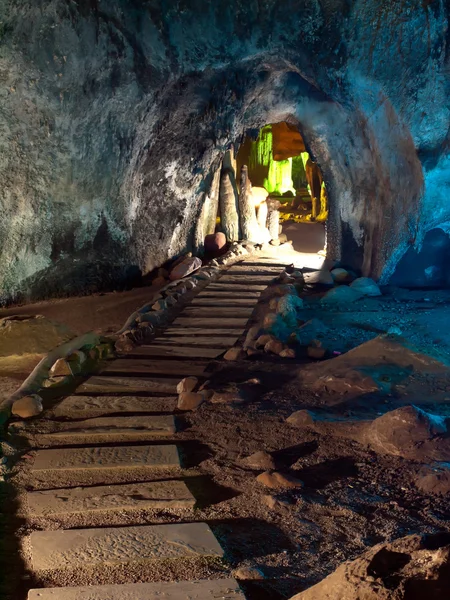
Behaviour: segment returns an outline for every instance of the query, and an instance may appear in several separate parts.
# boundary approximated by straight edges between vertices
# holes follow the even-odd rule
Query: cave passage
[[[237,173],[240,173],[243,166],[248,165],[248,176],[257,197],[267,194],[269,199],[279,202],[280,223],[284,224],[283,230],[294,243],[295,250],[302,252],[316,252],[324,248],[325,238],[324,224],[328,217],[328,198],[325,183],[320,169],[307,150],[302,136],[297,127],[285,122],[264,125],[259,131],[248,131],[236,157]],[[296,224],[315,225],[310,228]]]

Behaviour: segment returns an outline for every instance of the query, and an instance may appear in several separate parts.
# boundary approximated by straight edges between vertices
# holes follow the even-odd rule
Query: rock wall
[[[291,0],[218,1],[170,0],[151,2],[132,0],[44,0],[38,1],[0,0],[0,295],[1,303],[108,288],[133,279],[192,246],[197,219],[214,170],[231,142],[239,144],[245,131],[283,120],[299,127],[307,147],[321,167],[330,197],[328,252],[368,275],[387,280],[409,245],[421,244],[427,230],[450,225],[450,159],[449,52],[448,9],[443,0],[306,0],[300,4]]]

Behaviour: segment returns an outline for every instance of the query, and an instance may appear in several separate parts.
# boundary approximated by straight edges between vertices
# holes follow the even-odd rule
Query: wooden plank
[[[240,291],[263,291],[267,289],[267,285],[241,284],[230,284],[224,283],[220,282],[209,284],[207,290],[212,291],[225,290],[229,292],[235,293],[239,290]]]
[[[195,499],[183,481],[168,480],[143,483],[70,488],[28,492],[25,497],[24,510],[26,514],[35,516],[50,517],[55,515],[76,514],[86,514],[101,511],[107,511],[142,510],[154,508],[192,508],[195,504]]]
[[[112,396],[69,396],[61,401],[49,414],[54,417],[79,418],[99,417],[107,414],[145,413],[172,412],[176,409],[177,403],[177,396],[165,397]]]
[[[115,469],[151,468],[176,468],[180,466],[178,451],[175,445],[141,445],[137,446],[92,447],[76,448],[65,448],[38,450],[31,468],[32,473],[36,473],[52,471],[63,471]]]
[[[222,336],[214,337],[190,336],[186,335],[182,337],[171,337],[168,335],[157,339],[151,344],[156,346],[175,345],[197,345],[200,347],[227,348],[234,345],[239,337],[239,335],[235,336]]]
[[[34,571],[43,571],[61,569],[75,569],[90,566],[115,565],[156,560],[207,557],[219,558],[223,556],[223,551],[207,523],[185,523],[179,524],[107,528],[46,531],[38,531],[31,533],[28,539],[31,552],[31,563]]]
[[[203,375],[207,366],[208,362],[180,361],[181,362],[153,359],[149,360],[140,358],[124,357],[108,363],[104,369],[99,373],[102,375],[114,373],[169,375],[182,377],[189,375],[199,377]],[[168,330],[171,335],[177,335],[171,328]],[[182,335],[186,334],[185,330]]]
[[[239,298],[237,294],[235,297],[225,298],[195,298],[190,304],[190,306],[197,306],[232,307],[236,306],[237,307],[255,307],[257,303],[257,300],[250,298]]]
[[[212,579],[214,580],[144,583],[80,587],[58,588],[51,588],[31,590],[28,596],[28,600],[214,600],[246,600],[235,579]]]
[[[219,328],[221,327],[214,328],[192,327],[174,327],[173,325],[167,330],[167,334],[174,337],[183,336],[189,336],[198,335],[207,337],[220,336],[235,336],[239,337],[242,333],[243,329],[242,328]]]
[[[92,376],[77,388],[76,394],[91,394],[95,393],[108,395],[108,394],[128,392],[131,393],[149,392],[156,393],[176,393],[176,388],[180,378],[160,378],[154,377],[150,378],[140,377],[124,377],[102,376]]]
[[[142,356],[155,357],[153,356],[162,357],[175,357],[180,359],[184,357],[191,358],[215,358],[219,356],[224,352],[224,348],[210,348],[194,347],[175,345],[158,345],[154,344],[151,346],[140,346],[135,349],[136,353]]]
[[[248,318],[236,318],[225,316],[219,321],[215,318],[183,317],[179,317],[173,322],[172,326],[195,327],[207,327],[216,328],[218,325],[223,328],[229,327],[231,329],[245,328],[248,322]]]
[[[208,286],[204,291],[200,292],[194,299],[203,298],[233,298],[238,297],[240,298],[259,299],[261,295],[261,291],[248,291],[242,290],[236,291],[227,289],[212,291],[211,292]]]
[[[190,316],[199,318],[203,317],[218,317],[219,319],[225,316],[244,317],[250,317],[255,307],[256,306],[246,307],[191,307],[189,306],[184,309],[180,316]]]
[[[110,442],[114,440],[119,441],[125,438],[129,441],[136,439],[149,438],[173,435],[176,431],[175,421],[173,415],[158,415],[154,416],[131,416],[97,417],[78,421],[62,422],[41,420],[32,429],[32,425],[23,432],[25,436],[36,440],[37,443],[47,443],[62,441],[66,443],[75,443],[73,438],[88,439],[90,443]]]
[[[225,283],[230,284],[230,288],[234,284],[246,284],[248,283],[256,285],[269,285],[276,277],[273,275],[265,275],[257,276],[249,273],[247,274],[227,274],[221,277],[218,281],[220,283]]]

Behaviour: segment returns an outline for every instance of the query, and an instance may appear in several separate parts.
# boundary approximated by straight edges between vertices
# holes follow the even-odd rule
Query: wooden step
[[[61,401],[49,414],[54,417],[79,418],[86,418],[103,416],[108,414],[145,413],[169,413],[175,411],[177,404],[177,396],[171,396],[167,397],[111,396],[69,396]]]
[[[213,291],[224,290],[228,292],[237,293],[237,291],[263,291],[267,289],[267,285],[249,285],[245,283],[240,284],[236,283],[232,284],[223,283],[219,280],[220,281],[216,283],[212,283],[208,285],[208,290]]]
[[[201,337],[229,336],[239,337],[242,333],[242,327],[238,328],[220,328],[184,327],[176,327],[172,325],[171,327],[167,329],[167,334],[173,337],[192,336],[198,335]],[[184,361],[179,364],[188,363],[188,361]],[[176,361],[166,361],[167,363]]]
[[[205,361],[201,362],[187,361],[173,361],[150,359],[148,360],[140,358],[124,357],[108,363],[100,374],[124,373],[131,374],[147,374],[179,376],[181,378],[190,375],[200,377],[204,374],[208,363]],[[168,331],[171,335],[177,335],[171,327]]]
[[[128,416],[100,417],[78,421],[63,422],[42,420],[33,427],[20,433],[37,445],[70,444],[91,443],[107,443],[125,441],[130,442],[175,435],[176,430],[175,421],[173,415],[157,415],[155,416]]]
[[[56,471],[77,471],[113,469],[128,470],[136,468],[147,468],[151,469],[160,468],[180,468],[180,462],[177,447],[173,445],[139,445],[133,446],[67,448],[37,450],[31,469],[32,474]]]
[[[238,297],[242,299],[246,298],[249,299],[259,299],[261,295],[261,291],[247,291],[243,290],[235,291],[227,289],[211,290],[208,288],[198,294],[194,299],[207,298],[215,298],[219,299],[230,298],[234,298]]]
[[[168,334],[155,340],[152,345],[156,346],[167,345],[195,345],[199,347],[227,348],[234,345],[239,337],[240,336],[207,336],[207,337],[192,335],[193,336],[186,335],[182,337],[178,336],[172,337],[170,335],[170,329]]]
[[[242,307],[240,306],[249,307],[253,307],[257,305],[257,300],[250,298],[239,298],[237,293],[235,297],[225,298],[195,298],[190,304],[190,306],[211,306],[220,308],[223,307]]]
[[[189,306],[184,309],[180,316],[192,316],[197,318],[208,317],[216,317],[220,318],[225,316],[236,317],[249,317],[252,313],[255,307],[254,305],[249,307],[208,307],[210,306],[201,307]]]
[[[239,329],[244,330],[248,322],[248,318],[238,318],[225,316],[218,321],[216,318],[183,317],[179,317],[173,322],[172,327],[201,327],[205,328],[210,327],[214,329],[218,327],[223,328],[229,328],[235,330]]]
[[[208,525],[204,523],[187,523],[181,524],[84,529],[49,531],[38,531],[31,533],[28,539],[31,552],[31,566],[35,572],[62,569],[77,569],[89,566],[97,567],[147,561],[201,557],[219,558],[223,556],[223,551]]]
[[[192,508],[195,504],[195,499],[183,481],[177,480],[169,480],[144,483],[117,485],[107,485],[47,490],[28,492],[25,497],[24,512],[31,516],[48,517],[71,514],[133,510],[142,510],[158,508],[164,509],[177,508]]]
[[[162,378],[154,377],[150,378],[140,377],[125,377],[103,376],[92,376],[76,389],[76,394],[103,394],[108,395],[116,393],[133,393],[138,394],[144,392],[164,394],[176,393],[176,388],[181,378]]]
[[[28,600],[215,600],[246,600],[235,579],[212,579],[214,580],[144,583],[80,587],[39,589],[29,591]]]
[[[150,346],[140,346],[135,349],[135,352],[141,356],[156,357],[168,357],[181,358],[185,357],[190,358],[215,358],[219,356],[224,352],[224,348],[209,348],[175,345],[158,345],[154,344]]]

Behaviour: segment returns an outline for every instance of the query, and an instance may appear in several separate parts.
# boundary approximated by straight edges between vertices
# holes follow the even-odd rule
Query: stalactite
[[[253,200],[251,183],[248,176],[248,168],[245,164],[241,169],[240,183],[239,206],[240,225],[243,239],[255,242],[259,242],[260,234],[258,223],[256,217],[256,213]]]
[[[221,228],[228,241],[237,241],[239,238],[239,214],[238,216],[239,202],[235,178],[232,170],[228,169],[222,169],[220,180],[219,202],[221,222]]]

